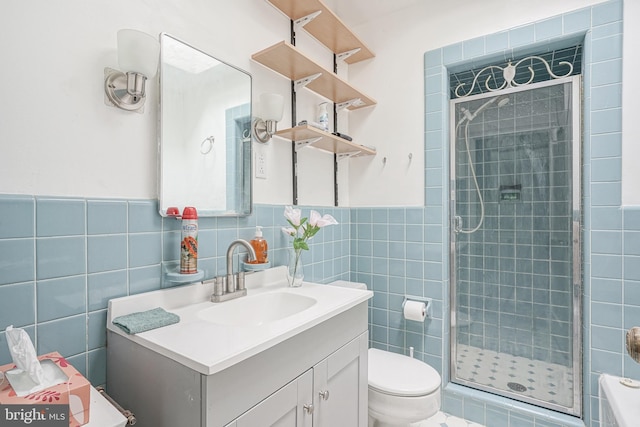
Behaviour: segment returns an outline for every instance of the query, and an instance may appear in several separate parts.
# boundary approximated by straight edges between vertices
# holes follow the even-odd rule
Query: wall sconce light
[[[284,97],[281,95],[273,93],[268,93],[260,95],[260,108],[263,116],[256,118],[253,123],[253,133],[257,140],[262,143],[267,143],[275,133],[277,130],[277,122],[282,120],[284,107]]]
[[[142,113],[146,98],[145,91],[145,83],[148,78],[153,78],[157,71],[159,59],[159,42],[153,37],[140,31],[129,29],[118,30],[117,36],[118,48],[118,58],[119,66],[124,72],[105,67],[105,103],[125,110],[138,112]]]

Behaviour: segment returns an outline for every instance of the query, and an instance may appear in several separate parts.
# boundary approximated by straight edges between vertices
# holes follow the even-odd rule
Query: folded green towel
[[[119,327],[128,334],[135,334],[180,322],[180,318],[177,314],[170,313],[161,308],[156,308],[146,311],[133,313],[117,317],[113,320],[113,324]]]

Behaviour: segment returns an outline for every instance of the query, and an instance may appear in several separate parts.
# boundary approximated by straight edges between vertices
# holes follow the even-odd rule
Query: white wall
[[[153,35],[167,32],[223,60],[248,71],[253,75],[254,101],[264,91],[275,91],[289,96],[289,81],[252,61],[251,54],[289,37],[289,20],[265,1],[245,0],[226,1],[176,0],[89,2],[81,0],[65,0],[61,3],[44,0],[9,0],[4,2],[0,20],[0,50],[3,56],[0,78],[3,84],[0,106],[0,193],[113,198],[155,198],[157,189],[157,77],[148,82],[148,98],[143,115],[105,106],[103,98],[103,70],[105,66],[117,68],[116,31],[122,28],[135,28]],[[283,151],[286,162],[274,163],[268,180],[256,184],[256,202],[290,203],[291,183],[290,144],[271,142],[273,152]],[[279,156],[271,155],[274,162],[282,160]]]
[[[445,2],[420,2],[377,21],[367,22],[354,28],[357,33],[377,55],[371,62],[352,65],[349,71],[349,79],[355,86],[371,88],[370,92],[379,104],[365,114],[352,114],[350,118],[350,130],[361,142],[378,147],[378,158],[372,161],[365,159],[352,160],[350,167],[350,201],[352,206],[399,205],[421,206],[424,202],[423,180],[424,160],[424,69],[423,56],[426,51],[533,22],[573,10],[603,2],[599,0],[549,0],[525,1],[487,0],[474,2],[465,0],[452,0]],[[636,135],[640,134],[640,121],[633,119],[640,111],[640,106],[636,96],[639,84],[628,77],[624,84],[624,131],[623,152],[625,156],[623,175],[624,200],[627,205],[640,203],[640,191],[637,186],[640,170],[635,164],[640,152],[640,144],[635,143]],[[632,46],[640,39],[639,27],[631,25],[640,18],[640,2],[627,0],[625,4],[625,45],[624,58],[625,76],[632,76],[640,57]],[[408,164],[407,153],[413,153],[413,164]],[[383,167],[381,161],[382,156],[388,157],[387,165]]]
[[[635,74],[640,67],[640,57],[637,46],[640,39],[640,27],[638,23],[640,16],[640,3],[636,0],[626,0],[624,4],[624,17],[625,21],[623,47],[623,120],[622,173],[622,205],[640,205],[640,188],[638,184],[640,180],[640,169],[637,164],[640,157],[640,121],[638,117],[640,110],[640,81]]]
[[[0,77],[3,87],[0,105],[0,193],[113,198],[155,198],[157,189],[157,151],[156,130],[157,78],[151,79],[146,109],[142,115],[104,106],[103,67],[117,68],[116,31],[122,28],[135,28],[154,35],[165,31],[252,74],[254,103],[261,93],[274,91],[289,97],[290,82],[250,60],[252,54],[282,40],[289,40],[289,20],[265,1],[179,0],[88,2],[80,0],[64,0],[64,4],[43,0],[5,0],[0,18],[0,50],[4,53]],[[340,176],[348,176],[349,186],[341,185],[340,200],[353,206],[419,206],[423,204],[424,162],[424,101],[423,53],[431,49],[509,28],[600,2],[596,0],[538,0],[532,9],[530,0],[487,0],[480,2],[452,0],[445,2],[421,2],[381,20],[360,25],[354,31],[376,52],[377,58],[350,66],[347,77],[352,84],[378,101],[378,106],[352,112],[340,120],[340,130],[353,135],[357,141],[378,148],[378,156],[352,159],[340,164]],[[267,155],[268,180],[254,180],[254,202],[283,204],[291,202],[291,144],[275,138],[263,148]],[[300,203],[332,205],[332,156],[308,150],[300,154]],[[625,203],[640,203],[640,191],[634,189],[640,171],[631,160],[640,150],[630,137],[640,125],[634,117],[640,109],[638,102],[625,95],[624,196]],[[300,35],[298,47],[330,69],[330,55],[308,36]],[[323,100],[305,91],[299,95],[298,120],[315,116],[315,105]],[[630,47],[629,40],[639,40],[637,33],[627,23],[625,37],[625,72],[638,63],[638,56]],[[626,23],[638,17],[640,5],[625,2]],[[287,105],[281,128],[290,126],[290,109]],[[625,92],[638,85],[626,79]]]

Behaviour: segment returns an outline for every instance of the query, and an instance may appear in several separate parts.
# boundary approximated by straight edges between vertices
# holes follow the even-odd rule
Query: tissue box
[[[90,404],[90,390],[91,386],[88,380],[83,376],[72,366],[57,352],[53,352],[37,357],[41,361],[48,359],[54,363],[66,374],[69,379],[65,382],[22,397],[18,397],[12,387],[5,381],[0,387],[0,404],[13,405],[56,404],[69,404],[69,425],[72,427],[81,426],[89,422]],[[11,363],[6,365],[0,366],[0,372],[5,372],[15,368],[15,364]]]

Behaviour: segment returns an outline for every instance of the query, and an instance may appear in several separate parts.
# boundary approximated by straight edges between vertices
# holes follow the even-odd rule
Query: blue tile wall
[[[37,205],[36,214],[36,225],[37,237],[63,236],[84,235],[86,222],[85,207],[84,201],[78,200],[64,200],[39,198],[35,200]]]
[[[14,326],[21,327],[34,324],[36,320],[35,303],[35,287],[33,282],[20,283],[0,286],[0,324],[7,325],[13,323]]]
[[[0,239],[21,238],[34,237],[34,199],[29,197],[13,196],[8,196],[0,201],[0,206],[4,214],[2,219],[0,219]]]
[[[123,201],[94,201],[92,200],[87,202],[87,234],[91,235],[100,234],[105,234],[126,233],[127,229],[127,203]]]
[[[622,342],[625,330],[640,319],[637,295],[640,283],[638,248],[626,238],[640,226],[640,209],[621,207],[621,116],[622,72],[622,0],[614,0],[574,11],[507,31],[483,37],[485,51],[478,53],[477,49],[482,43],[476,39],[425,53],[425,97],[430,109],[426,112],[425,169],[425,200],[435,200],[434,189],[447,195],[448,163],[444,159],[448,157],[448,103],[443,101],[439,112],[434,106],[444,86],[449,69],[460,70],[471,68],[472,58],[495,56],[496,52],[508,56],[529,45],[580,38],[584,41],[583,98],[584,121],[583,154],[584,272],[584,349],[583,420],[557,414],[452,384],[446,386],[443,402],[444,409],[454,415],[471,417],[487,426],[538,426],[599,425],[597,378],[603,372],[640,378],[640,368],[625,353]],[[448,270],[448,245],[444,245],[439,260],[434,252],[428,260],[443,273],[442,288],[431,294],[435,287],[423,287],[430,291],[427,295],[447,295],[449,291]],[[448,328],[446,320],[439,331],[425,330],[425,334],[443,338],[442,355],[448,352]],[[447,200],[443,198],[439,220],[434,223],[444,229],[448,228]],[[446,384],[449,366],[444,357],[440,366]],[[448,302],[441,299],[443,312],[440,316],[448,312]],[[373,343],[380,346],[391,346],[390,341]],[[384,331],[378,330],[377,338],[385,337]],[[440,162],[427,161],[435,156]],[[443,242],[448,240],[443,232]]]
[[[0,257],[4,262],[3,273],[0,277],[0,285],[23,282],[30,280],[34,280],[35,262],[35,258],[33,238],[25,239],[4,239],[0,240]]]
[[[11,213],[11,222],[0,218],[0,351],[0,365],[11,361],[4,333],[5,328],[10,325],[23,328],[30,334],[39,354],[57,350],[95,385],[104,384],[106,376],[106,318],[108,301],[113,298],[161,289],[163,262],[178,262],[179,222],[172,218],[164,219],[158,214],[158,203],[152,200],[98,200],[0,195],[0,210]],[[225,256],[227,245],[235,238],[252,239],[257,224],[263,226],[264,237],[269,241],[269,255],[272,265],[286,265],[289,241],[280,229],[286,225],[283,206],[258,205],[251,216],[239,218],[201,218],[199,222],[199,268],[205,270],[205,278],[211,278],[226,272]],[[316,210],[333,215],[340,224],[323,229],[310,243],[310,251],[304,254],[305,279],[323,283],[340,279],[349,279],[350,257],[350,210],[343,208],[316,208]],[[300,207],[306,217],[311,207]],[[236,270],[240,258],[237,254],[235,261]]]

